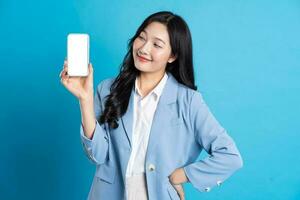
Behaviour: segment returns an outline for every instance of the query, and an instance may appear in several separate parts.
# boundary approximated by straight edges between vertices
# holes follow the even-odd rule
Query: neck
[[[165,72],[164,70],[163,72],[155,73],[141,72],[138,79],[138,85],[139,89],[142,94],[143,97],[147,95],[149,92],[155,88],[163,77]]]

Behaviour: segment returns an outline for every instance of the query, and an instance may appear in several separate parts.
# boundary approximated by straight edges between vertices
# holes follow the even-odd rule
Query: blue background
[[[244,160],[244,167],[219,187],[208,193],[200,193],[189,184],[185,185],[186,199],[219,200],[286,199],[293,200],[300,199],[300,158],[299,154],[300,144],[299,130],[300,96],[300,1],[253,0],[175,1],[109,1],[57,1],[29,1],[1,0],[0,5],[0,54],[1,76],[0,80],[1,92],[0,132],[1,136],[0,153],[0,199],[85,199],[88,193],[95,169],[85,156],[79,139],[80,113],[78,101],[60,83],[59,76],[66,53],[66,35],[71,32],[84,32],[90,34],[91,44],[91,60],[95,70],[94,80],[96,85],[105,78],[116,76],[125,53],[128,39],[133,36],[137,28],[148,15],[161,10],[170,10],[182,16],[187,22],[192,33],[196,82],[207,103],[216,117],[237,143]]]

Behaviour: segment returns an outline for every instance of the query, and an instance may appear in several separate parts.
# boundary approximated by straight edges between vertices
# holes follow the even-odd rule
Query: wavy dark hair
[[[99,120],[100,124],[107,122],[110,128],[114,129],[118,127],[118,119],[126,113],[132,89],[134,85],[136,77],[141,73],[134,65],[133,52],[133,42],[148,25],[153,22],[158,22],[164,24],[167,28],[170,40],[170,44],[172,51],[172,55],[176,55],[176,60],[169,64],[168,62],[165,70],[173,75],[179,83],[183,84],[192,89],[197,90],[197,88],[194,82],[194,75],[191,34],[187,24],[180,16],[168,11],[162,11],[153,14],[147,17],[140,26],[133,37],[129,40],[126,54],[121,65],[119,74],[114,80],[110,88],[110,94],[106,97],[105,108]]]

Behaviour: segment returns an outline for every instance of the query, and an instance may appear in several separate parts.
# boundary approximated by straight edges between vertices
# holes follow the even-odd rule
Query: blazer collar
[[[176,102],[177,98],[178,83],[174,76],[169,72],[167,72],[168,77],[167,82],[164,88],[160,98],[161,104],[169,104],[175,102]]]
[[[165,87],[164,87],[157,106],[156,110],[164,111],[166,105],[169,104],[176,102],[177,98],[178,82],[173,75],[169,72],[167,72],[168,78]],[[134,100],[133,102],[134,94],[134,90],[130,90],[132,91],[130,97],[128,107],[126,113],[121,117],[121,121],[128,140],[129,142],[130,147],[132,147],[132,140],[133,112]],[[157,115],[157,111],[154,116]]]

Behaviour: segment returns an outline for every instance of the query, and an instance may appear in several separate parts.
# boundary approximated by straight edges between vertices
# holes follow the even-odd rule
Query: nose
[[[148,55],[150,51],[150,46],[149,42],[145,42],[138,50],[140,54],[144,55]]]

